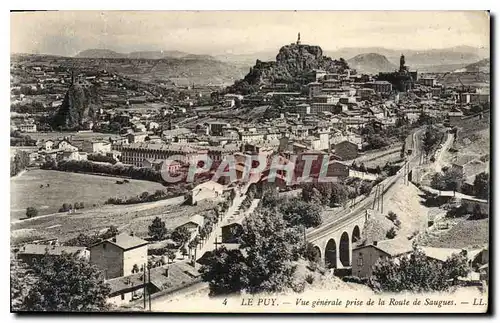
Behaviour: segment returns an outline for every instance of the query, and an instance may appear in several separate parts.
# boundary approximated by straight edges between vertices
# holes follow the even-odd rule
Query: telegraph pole
[[[143,264],[143,296],[144,310],[146,310],[146,272],[147,268],[146,264]]]
[[[151,293],[148,293],[149,306],[149,310],[151,313]],[[148,286],[151,283],[150,270],[149,268],[148,271]],[[147,290],[147,285],[146,288]]]
[[[377,196],[378,187],[376,187],[375,192],[374,201],[373,199],[372,209],[375,210],[375,207]]]
[[[383,185],[382,183],[381,194],[382,192],[381,197],[381,212],[383,215],[383,207],[384,203],[383,200],[384,194],[383,189]]]

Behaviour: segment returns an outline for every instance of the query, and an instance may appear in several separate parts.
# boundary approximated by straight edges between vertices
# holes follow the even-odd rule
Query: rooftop
[[[126,233],[122,233],[117,235],[116,236],[106,240],[104,240],[94,245],[99,245],[105,242],[108,242],[124,250],[124,251],[138,247],[149,244],[148,243],[148,242],[142,239],[135,236],[130,235]]]
[[[85,247],[69,246],[41,245],[43,244],[25,244],[19,251],[20,254],[37,255],[42,255],[46,253],[50,255],[60,255],[64,252],[67,253],[72,254],[80,252],[84,252],[86,249]]]

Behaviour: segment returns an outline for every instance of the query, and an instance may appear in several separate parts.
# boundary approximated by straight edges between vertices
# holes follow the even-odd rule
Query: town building
[[[372,276],[373,268],[378,261],[382,259],[393,258],[412,252],[412,244],[405,238],[401,239],[393,239],[381,241],[375,241],[371,244],[353,248],[352,253],[352,275],[362,278],[368,278]]]
[[[125,233],[121,233],[109,239],[97,243],[90,247],[90,263],[98,267],[103,272],[106,279],[108,279],[130,275],[135,266],[140,267],[147,262],[147,246],[148,242],[135,236]]]
[[[37,128],[36,124],[25,123],[27,124],[23,124],[19,125],[19,129],[21,132],[30,133],[35,133],[37,132]]]
[[[90,140],[88,141],[84,141],[83,144],[83,151],[93,154],[93,153],[104,154],[111,152],[111,144],[109,141],[99,140]]]
[[[28,264],[32,264],[40,260],[43,256],[56,257],[60,256],[64,253],[74,255],[76,255],[82,259],[89,260],[90,253],[85,247],[69,246],[48,245],[40,244],[24,244],[19,250],[16,255],[17,258]]]

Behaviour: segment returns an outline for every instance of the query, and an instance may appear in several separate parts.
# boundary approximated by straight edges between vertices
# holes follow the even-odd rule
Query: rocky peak
[[[75,82],[71,84],[66,93],[62,104],[55,116],[52,123],[54,128],[67,130],[82,129],[86,128],[88,123],[93,119],[100,103],[100,99],[95,86],[87,82]]]

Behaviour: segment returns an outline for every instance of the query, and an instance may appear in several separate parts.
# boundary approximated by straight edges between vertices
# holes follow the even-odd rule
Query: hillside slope
[[[349,65],[360,73],[364,73],[375,74],[379,72],[388,72],[396,70],[397,66],[391,63],[385,56],[375,53],[370,53],[366,54],[360,54],[348,60]]]

